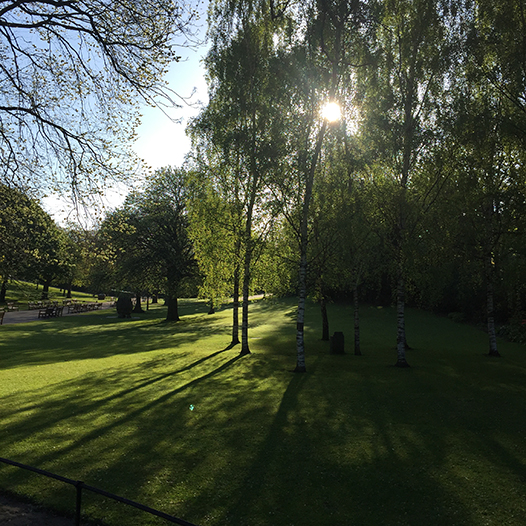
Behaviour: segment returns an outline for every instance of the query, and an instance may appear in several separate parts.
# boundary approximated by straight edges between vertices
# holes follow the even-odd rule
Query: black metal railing
[[[30,466],[24,464],[0,457],[0,462],[36,473],[62,482],[74,486],[76,491],[75,526],[80,526],[82,495],[83,490],[89,491],[136,508],[152,515],[154,515],[181,526],[196,526],[196,525],[181,519],[172,516],[160,511],[141,504],[89,485],[81,481],[76,481],[44,470]]]

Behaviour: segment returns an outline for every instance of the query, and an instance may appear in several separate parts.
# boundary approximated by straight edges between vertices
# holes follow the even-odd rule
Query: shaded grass
[[[83,316],[2,327],[0,349],[0,456],[46,469],[142,502],[200,525],[262,526],[375,524],[390,525],[526,525],[526,438],[524,401],[526,392],[526,348],[500,341],[502,360],[488,358],[485,333],[418,311],[408,312],[407,331],[413,350],[408,352],[409,370],[396,369],[394,310],[369,308],[363,310],[363,356],[330,356],[327,342],[321,342],[318,310],[312,306],[307,313],[307,374],[291,374],[295,364],[294,301],[261,301],[252,306],[251,355],[239,358],[239,348],[228,349],[231,311],[226,309],[208,317],[203,303],[186,301],[181,306],[184,317],[180,323],[163,323],[164,308],[156,309],[130,320],[117,320],[105,311]],[[73,490],[13,468],[0,466],[0,486],[62,510],[73,509]],[[112,524],[163,524],[160,520],[88,494],[84,497],[86,514]],[[342,330],[350,341],[353,315],[347,305],[330,305],[331,331]]]

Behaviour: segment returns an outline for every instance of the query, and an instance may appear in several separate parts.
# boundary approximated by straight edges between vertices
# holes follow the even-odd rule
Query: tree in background
[[[219,165],[209,169],[214,170],[215,175],[211,177],[206,173],[206,168],[193,174],[191,197],[189,204],[190,234],[202,279],[199,289],[200,296],[210,301],[210,313],[229,296],[233,297],[233,324],[231,346],[239,343],[239,321],[238,314],[242,235],[242,219],[238,199],[232,199],[221,190],[222,185],[218,184],[223,178],[216,172],[223,168]]]
[[[184,290],[184,285],[196,274],[196,264],[193,247],[188,232],[189,223],[186,205],[189,194],[186,174],[183,170],[166,167],[156,171],[147,181],[143,191],[129,194],[122,208],[109,215],[102,227],[113,250],[116,274],[121,284],[129,284],[137,293],[147,290],[164,290],[168,307],[166,321],[179,321],[178,297]]]
[[[449,81],[455,50],[454,45],[455,33],[449,30],[456,24],[454,18],[444,5],[434,0],[420,0],[416,1],[396,0],[395,2],[381,4],[378,15],[380,22],[376,28],[376,62],[364,71],[361,93],[363,100],[365,143],[375,152],[376,158],[370,172],[383,180],[379,183],[385,195],[378,200],[385,215],[379,219],[387,228],[384,241],[391,246],[391,258],[394,262],[397,286],[397,366],[407,368],[405,320],[406,287],[410,265],[410,246],[415,238],[419,206],[414,206],[417,200],[413,194],[413,178],[432,155],[434,148],[440,141],[441,109],[447,102],[445,87]],[[437,188],[433,181],[432,188]]]
[[[47,299],[48,290],[52,280],[63,274],[68,265],[67,261],[66,236],[49,215],[44,211],[36,200],[15,189],[0,184],[0,277],[2,285],[1,301],[5,301],[5,293],[9,279],[28,279],[41,281],[44,285],[41,299]]]
[[[45,213],[37,202],[18,190],[10,188],[4,185],[0,185],[0,268],[1,290],[0,301],[5,302],[5,296],[9,279],[20,277],[25,274],[31,263],[31,251],[35,244],[32,226],[40,222]]]

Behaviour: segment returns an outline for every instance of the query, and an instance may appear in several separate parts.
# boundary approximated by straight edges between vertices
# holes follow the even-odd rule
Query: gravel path
[[[13,324],[18,323],[25,323],[29,322],[38,321],[39,319],[38,317],[39,309],[34,310],[14,311],[9,311],[5,313],[3,320],[3,325]],[[85,314],[89,314],[89,312],[85,313],[68,313],[66,307],[63,312],[63,316],[76,316]],[[111,302],[102,302],[102,309],[106,309],[110,308]],[[47,318],[47,320],[51,321],[55,318]],[[43,321],[45,319],[39,318]],[[90,312],[96,312],[95,310]]]
[[[59,516],[28,503],[24,502],[13,497],[0,494],[0,525],[19,526],[73,526],[74,522],[73,518],[67,518]]]

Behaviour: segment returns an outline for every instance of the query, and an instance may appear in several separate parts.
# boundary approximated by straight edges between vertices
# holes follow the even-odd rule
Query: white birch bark
[[[493,264],[491,256],[488,256],[486,263],[487,268],[486,273],[486,292],[487,300],[486,304],[487,310],[487,326],[489,341],[489,356],[501,357],[497,347],[496,333],[494,315],[494,292],[493,287],[494,273]]]
[[[395,365],[398,367],[410,367],[406,360],[406,345],[405,322],[405,281],[403,275],[400,273],[398,280],[397,291],[397,361]]]
[[[356,285],[353,292],[354,308],[354,354],[360,356],[362,355],[361,351],[360,340],[360,330],[359,309],[359,305],[358,286]]]

